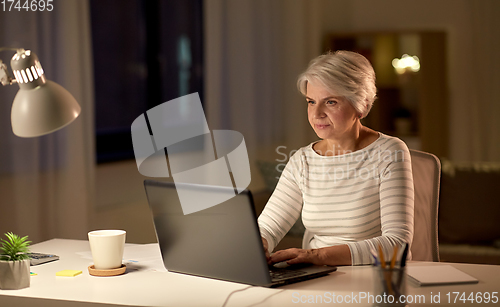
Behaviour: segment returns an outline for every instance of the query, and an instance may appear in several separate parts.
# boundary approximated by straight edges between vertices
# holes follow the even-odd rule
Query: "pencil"
[[[380,244],[378,246],[380,261],[381,265],[382,275],[384,279],[387,291],[386,293],[388,294],[392,294],[391,277],[391,272],[385,270],[386,266],[385,260],[382,248]]]
[[[395,266],[396,261],[397,257],[398,250],[398,246],[397,244],[394,248],[393,255],[390,266],[390,267],[392,270]]]

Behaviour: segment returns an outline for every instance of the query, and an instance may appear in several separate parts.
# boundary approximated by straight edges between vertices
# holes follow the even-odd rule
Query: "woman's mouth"
[[[318,129],[324,129],[330,126],[331,125],[323,124],[315,124],[315,127]]]

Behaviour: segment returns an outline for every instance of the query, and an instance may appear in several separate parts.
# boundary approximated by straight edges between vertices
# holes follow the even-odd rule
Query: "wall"
[[[450,108],[449,122],[450,160],[489,161],[500,161],[500,126],[497,119],[500,115],[499,91],[500,77],[500,64],[498,57],[500,50],[500,18],[500,2],[493,0],[480,1],[468,0],[448,0],[434,1],[430,0],[412,1],[381,0],[367,1],[360,0],[346,1],[334,1],[322,0],[320,6],[322,13],[322,32],[343,30],[362,31],[378,31],[445,30],[448,35],[448,65]],[[343,19],[329,18],[331,11],[335,17],[340,7],[346,10]]]
[[[495,18],[500,12],[500,2],[493,0],[478,1],[470,0],[415,1],[377,0],[370,1],[356,0],[266,1],[234,1],[208,0],[206,4],[205,20],[206,84],[206,99],[210,126],[221,126],[241,131],[251,139],[251,144],[283,144],[292,148],[304,145],[314,139],[304,117],[305,112],[295,88],[296,77],[306,67],[309,60],[321,52],[322,40],[328,32],[349,31],[369,32],[378,31],[443,31],[447,33],[447,55],[449,103],[449,158],[453,160],[500,161],[500,124],[495,120],[500,114],[500,104],[496,101],[499,93],[496,84],[500,84],[498,53],[499,49],[500,21]],[[261,131],[268,131],[267,135],[263,135]]]
[[[446,32],[448,39],[449,113],[449,151],[451,160],[500,161],[500,106],[499,51],[500,22],[493,17],[500,16],[500,1],[490,0],[423,0],[419,1],[403,0],[319,0],[297,1],[282,0],[270,1],[262,0],[240,1],[205,0],[205,44],[206,60],[205,83],[206,95],[205,99],[207,116],[211,129],[233,129],[241,132],[245,135],[252,159],[263,158],[274,160],[283,157],[276,153],[276,145],[286,146],[289,150],[306,144],[314,138],[308,126],[302,98],[297,92],[295,86],[296,77],[306,66],[310,59],[321,52],[322,39],[329,31],[386,31],[441,30]],[[142,190],[124,188],[129,182],[118,168],[113,171],[102,170],[107,166],[98,166],[98,204],[104,204],[109,212],[101,216],[117,217],[125,212],[135,212],[132,207],[141,208],[140,221],[147,221],[145,203],[140,201]],[[264,185],[252,163],[252,183],[250,188],[254,190],[262,189]],[[129,217],[112,223],[128,227]],[[129,162],[127,167],[132,175],[135,163]]]
[[[500,11],[500,3],[496,1],[419,1],[418,5],[397,1],[383,1],[387,9],[368,16],[366,12],[370,12],[381,1],[373,1],[368,4],[372,7],[366,7],[363,1],[356,1],[358,12],[355,24],[359,27],[364,27],[402,29],[414,28],[437,29],[445,29],[448,33],[448,69],[450,97],[450,159],[455,160],[475,160],[498,161],[500,157],[500,141],[498,132],[500,128],[496,119],[500,114],[500,110],[498,102],[498,87],[494,85],[499,83],[499,62],[496,58],[499,50],[500,24],[498,18]],[[365,6],[367,10],[360,10]]]

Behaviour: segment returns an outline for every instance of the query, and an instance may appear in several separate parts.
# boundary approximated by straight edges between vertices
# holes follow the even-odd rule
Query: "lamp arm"
[[[0,52],[3,51],[14,51],[25,50],[22,48],[6,47],[5,47],[0,47]]]
[[[7,67],[0,59],[0,82],[3,86],[7,85],[11,85],[18,82],[17,81],[17,80],[11,77],[7,69]]]
[[[6,64],[4,64],[1,59],[0,62],[0,83],[4,86],[8,84],[11,85],[18,82],[16,79],[11,77],[8,71]],[[15,51],[19,52],[25,50],[21,48],[5,47],[0,47],[0,52],[3,51]]]

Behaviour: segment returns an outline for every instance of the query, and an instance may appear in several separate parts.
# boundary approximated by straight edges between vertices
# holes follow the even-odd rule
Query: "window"
[[[130,129],[132,122],[140,115],[149,109],[164,102],[197,91],[203,99],[202,0],[171,0],[167,1],[155,0],[90,0],[93,48],[95,91],[95,123],[97,163],[134,158]]]

